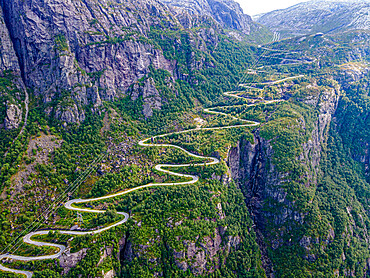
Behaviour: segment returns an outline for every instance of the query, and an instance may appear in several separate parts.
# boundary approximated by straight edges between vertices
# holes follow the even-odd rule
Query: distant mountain
[[[186,27],[191,27],[194,16],[205,16],[213,18],[225,28],[234,29],[238,30],[245,34],[250,34],[252,24],[254,24],[251,17],[243,13],[243,11],[238,3],[232,0],[161,0],[164,4],[168,5],[174,14],[176,14],[183,25],[191,25]]]
[[[285,9],[273,11],[259,16],[255,16],[254,18],[257,22],[266,26],[273,31],[277,31],[281,33],[282,37],[288,37],[318,32],[331,33],[352,29],[370,29],[370,1],[343,1],[313,1],[301,3]]]

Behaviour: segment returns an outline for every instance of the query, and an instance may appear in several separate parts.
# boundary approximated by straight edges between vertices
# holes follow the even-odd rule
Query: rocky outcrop
[[[99,266],[107,257],[108,257],[112,256],[113,252],[113,246],[106,246],[100,250],[102,254],[98,263]]]
[[[258,225],[261,230],[264,230],[268,220],[277,225],[281,225],[289,219],[295,219],[300,220],[302,217],[297,213],[293,211],[293,205],[286,199],[287,193],[281,186],[285,180],[286,174],[277,172],[274,166],[270,161],[273,154],[273,150],[269,142],[256,133],[254,139],[255,145],[243,139],[237,147],[230,150],[228,160],[228,164],[230,168],[232,177],[236,178],[239,182],[249,208],[253,219]],[[273,200],[282,205],[279,213],[264,212],[264,209],[271,204],[265,200]],[[234,167],[239,164],[240,168]]]
[[[69,270],[73,268],[86,256],[87,252],[88,249],[86,248],[83,249],[75,253],[70,253],[70,250],[67,250],[67,251],[63,253],[59,259],[59,264],[63,269],[63,274],[65,274],[69,272]]]
[[[366,177],[369,178],[370,176],[370,142],[368,141],[364,141],[361,147],[361,148],[358,153],[355,153],[352,155],[353,159],[364,164],[365,167],[364,168]]]
[[[129,234],[126,234],[125,237],[124,237],[120,239],[118,244],[119,248],[119,252],[118,252],[117,256],[122,262],[126,260],[127,261],[132,261],[132,260],[134,257],[132,248],[132,244],[130,240],[129,239]]]
[[[79,123],[85,120],[85,113],[83,109],[79,108],[76,103],[75,103],[70,106],[58,106],[55,112],[55,117],[59,119],[63,124],[70,123]]]
[[[269,248],[275,250],[288,243],[282,232],[275,233],[273,227],[279,227],[283,230],[288,229],[295,225],[304,226],[306,213],[297,208],[296,202],[288,198],[289,183],[292,178],[289,173],[278,171],[273,162],[274,150],[271,141],[262,137],[258,128],[254,133],[254,139],[253,143],[245,139],[241,140],[237,146],[229,150],[228,163],[231,177],[238,182],[245,197],[245,201],[248,207],[256,227],[256,231],[264,260],[264,267],[267,275],[273,277],[273,270],[265,244],[268,243]],[[302,151],[299,157],[290,157],[303,165],[306,170],[304,183],[307,188],[317,185],[320,169],[320,164],[323,147],[326,143],[328,130],[339,101],[339,88],[337,84],[333,89],[318,90],[316,95],[312,91],[306,99],[301,100],[319,112],[314,124],[314,128],[308,141],[302,145]],[[300,243],[305,248],[309,248],[308,238],[303,237]],[[302,118],[299,124],[303,130],[307,129],[305,122]],[[306,259],[310,261],[314,259],[307,249]],[[328,243],[335,236],[330,234]]]
[[[83,121],[84,116],[81,108],[88,103],[98,104],[103,100],[110,100],[122,96],[133,83],[148,74],[150,65],[172,72],[174,67],[172,62],[165,59],[161,51],[141,38],[145,37],[151,25],[155,24],[162,20],[168,20],[172,24],[176,24],[168,14],[167,8],[159,2],[147,0],[145,4],[134,0],[123,3],[113,2],[108,5],[105,0],[93,1],[66,1],[54,0],[46,2],[22,1],[1,1],[5,14],[5,19],[20,62],[20,66],[26,85],[34,90],[36,94],[41,95],[45,103],[58,101],[62,107],[56,108],[53,114],[62,121],[71,122]]]
[[[155,109],[160,110],[162,105],[161,101],[162,101],[160,94],[156,88],[155,85],[153,78],[147,78],[141,86],[137,82],[133,87],[133,92],[131,96],[132,100],[136,100],[139,96],[142,96],[143,100],[143,113],[146,118],[151,117],[153,113],[153,109]]]
[[[28,109],[28,97],[21,77],[21,73],[18,61],[18,58],[14,50],[13,44],[4,20],[2,8],[0,6],[0,41],[1,39],[0,48],[0,77],[11,80],[12,87],[1,87],[0,92],[0,105],[5,105],[6,114],[5,119],[1,119],[6,130],[9,130],[18,128],[23,116],[23,110],[20,102],[24,102],[26,110]],[[8,99],[12,99],[10,103],[9,101],[1,103],[1,97],[6,95]],[[26,100],[22,98],[26,95]]]
[[[249,34],[251,29],[251,25],[254,24],[250,16],[243,13],[243,11],[238,3],[232,0],[162,0],[162,2],[167,4],[173,12],[186,27],[193,27],[193,16],[207,16],[212,18],[218,22],[223,28],[234,29],[238,30],[245,34]]]
[[[111,270],[109,271],[105,273],[104,274],[104,270],[102,273],[104,278],[112,278],[116,277],[115,271],[113,270]]]
[[[175,260],[176,265],[183,271],[190,269],[194,275],[201,275],[207,273],[212,273],[220,267],[219,263],[219,255],[222,253],[229,253],[232,248],[237,249],[242,240],[238,237],[229,236],[225,239],[223,239],[223,235],[225,231],[225,229],[221,227],[220,229],[216,229],[214,236],[206,236],[198,245],[195,241],[199,241],[197,237],[194,241],[183,241],[184,249],[185,250],[179,251],[174,250],[173,253]]]
[[[345,87],[349,85],[350,83],[359,81],[359,80],[365,76],[370,72],[370,68],[369,65],[360,63],[349,63],[345,65],[344,65],[340,68],[343,70],[339,73],[340,75],[338,79],[341,81],[339,82],[345,86]]]
[[[4,121],[4,123],[5,129],[9,130],[18,128],[20,123],[22,120],[22,110],[18,105],[14,104],[7,104],[6,107],[6,117]]]

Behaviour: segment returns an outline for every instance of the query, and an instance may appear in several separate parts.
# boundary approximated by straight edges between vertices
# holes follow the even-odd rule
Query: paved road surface
[[[214,157],[207,157],[195,154],[192,153],[179,146],[170,144],[160,144],[152,143],[156,138],[160,138],[175,134],[182,134],[202,130],[215,130],[259,126],[258,122],[241,119],[215,110],[221,108],[233,107],[233,105],[204,109],[205,113],[217,114],[229,117],[235,120],[239,120],[245,124],[218,127],[202,128],[198,128],[165,134],[159,135],[142,140],[138,144],[144,147],[169,147],[178,149],[184,152],[191,157],[198,158],[205,160],[205,163],[171,164],[160,164],[155,166],[156,170],[175,176],[187,178],[190,179],[188,181],[169,183],[151,183],[106,196],[88,199],[76,199],[68,201],[64,205],[67,209],[80,212],[99,213],[103,213],[106,211],[100,210],[96,210],[84,208],[79,208],[72,205],[74,205],[108,199],[120,196],[142,189],[156,186],[170,186],[192,184],[196,183],[199,179],[197,175],[184,174],[171,171],[167,168],[212,165],[217,164],[221,161]],[[64,245],[35,241],[31,239],[33,236],[40,235],[44,235],[49,234],[50,230],[46,231],[39,231],[30,233],[23,237],[23,241],[28,244],[39,246],[47,246],[56,248],[59,250],[56,254],[33,257],[28,257],[9,254],[0,255],[0,260],[9,259],[21,261],[34,261],[59,258],[66,249]],[[129,219],[129,214],[122,212],[116,212],[124,217],[122,220],[101,229],[89,231],[75,231],[55,230],[62,234],[71,235],[76,235],[97,234],[125,223]],[[0,264],[0,270],[21,274],[25,275],[28,278],[32,277],[32,272],[16,270],[7,268]],[[242,98],[242,97],[231,94],[234,92],[226,92],[225,95],[229,97]],[[267,101],[264,103],[271,103],[277,101]],[[254,103],[247,106],[257,105],[259,103]]]
[[[189,178],[189,180],[181,182],[167,183],[151,183],[113,194],[97,198],[85,199],[76,199],[68,201],[64,205],[67,209],[80,212],[99,213],[103,213],[106,211],[100,210],[96,210],[84,208],[79,208],[74,205],[108,199],[120,196],[139,190],[150,187],[183,185],[196,183],[199,179],[197,175],[184,174],[171,171],[168,168],[211,165],[219,164],[220,160],[214,157],[207,157],[191,153],[179,146],[170,144],[160,144],[154,143],[155,139],[164,137],[175,134],[182,134],[202,130],[218,130],[245,127],[250,127],[259,126],[258,122],[238,118],[216,110],[222,108],[229,108],[235,106],[223,106],[218,107],[203,109],[207,113],[226,116],[239,121],[243,124],[227,126],[204,128],[199,127],[192,129],[182,131],[159,135],[142,140],[138,144],[144,147],[167,147],[179,149],[191,157],[203,159],[206,163],[172,164],[160,164],[155,166],[155,169],[164,173],[179,177]],[[26,244],[30,244],[38,246],[47,246],[57,248],[58,252],[54,254],[34,257],[28,257],[9,254],[0,255],[0,261],[8,259],[22,261],[34,261],[59,258],[67,248],[63,245],[41,242],[32,240],[32,237],[38,235],[46,235],[51,231],[40,231],[32,232],[24,236],[23,240]],[[123,224],[128,220],[130,214],[123,212],[116,212],[123,216],[123,219],[106,227],[100,229],[88,231],[76,231],[54,230],[62,234],[71,235],[76,235],[97,234]],[[28,278],[32,278],[32,272],[10,269],[0,264],[0,270],[24,275]],[[272,82],[260,83],[269,85],[304,76],[300,75]],[[247,99],[233,94],[237,92],[224,92],[225,96],[241,99]],[[262,101],[267,104],[281,101],[283,100]],[[246,106],[253,106],[262,102],[255,102]],[[278,39],[278,34],[274,34],[274,40]]]

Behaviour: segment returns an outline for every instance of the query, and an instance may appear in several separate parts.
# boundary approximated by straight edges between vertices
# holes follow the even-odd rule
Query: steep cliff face
[[[186,13],[189,20],[210,26],[212,35],[200,29],[199,34],[190,35],[190,43],[194,50],[188,55],[195,55],[194,51],[208,51],[204,41],[216,43],[214,31],[222,32],[222,28],[230,28],[248,34],[251,22],[251,18],[243,14],[239,5],[232,1],[200,2],[161,2],[154,0],[138,1],[134,0],[120,1],[93,0],[79,1],[65,1],[55,0],[46,2],[24,1],[20,0],[12,1],[4,1],[0,2],[4,11],[6,24],[13,44],[18,58],[11,60],[18,64],[25,84],[35,92],[50,107],[46,109],[46,113],[68,123],[79,123],[85,119],[85,109],[86,105],[101,106],[101,101],[116,99],[126,94],[127,90],[150,72],[150,68],[166,70],[176,78],[185,79],[189,73],[184,72],[172,56],[164,55],[163,50],[158,44],[159,37],[153,33],[153,27],[159,27],[163,32],[176,30],[189,27],[183,20],[179,22],[175,15],[179,12]],[[189,69],[193,70],[202,67],[202,59],[188,56]],[[150,109],[158,107],[158,100],[146,106],[144,113],[146,117],[151,114]],[[176,39],[174,47],[178,48],[183,42]],[[6,31],[5,24],[2,28]]]
[[[231,150],[229,156],[229,164],[233,178],[241,181],[247,204],[254,214],[255,219],[261,228],[264,229],[267,221],[271,221],[276,225],[280,225],[289,220],[294,220],[303,223],[304,216],[294,210],[294,205],[287,197],[287,193],[284,185],[290,177],[288,172],[284,172],[278,171],[273,163],[274,149],[271,140],[262,137],[257,129],[254,135],[254,145],[246,141],[241,141],[238,147]],[[318,108],[319,114],[310,137],[307,142],[302,145],[302,151],[299,157],[292,158],[307,166],[307,172],[305,173],[307,177],[306,184],[311,185],[317,184],[318,175],[320,174],[319,166],[322,152],[322,148],[326,143],[328,129],[337,106],[339,97],[339,86],[337,88],[321,92],[314,98],[303,100],[308,104]],[[282,205],[280,209],[280,213],[263,211],[269,206],[267,200],[273,200],[278,204]],[[306,129],[304,119],[301,119],[301,128]]]
[[[365,63],[347,63],[341,67],[338,77],[344,90],[345,97],[341,99],[339,107],[336,114],[336,118],[337,128],[343,140],[345,148],[348,150],[352,158],[364,167],[366,177],[369,182],[370,175],[370,155],[369,151],[370,141],[369,121],[370,121],[369,101],[368,97],[369,87],[369,65]]]
[[[322,170],[322,159],[326,157],[327,143],[330,126],[338,105],[340,88],[336,85],[330,89],[319,88],[315,85],[308,85],[310,94],[305,97],[300,96],[300,101],[317,111],[317,118],[311,123],[304,118],[297,119],[299,125],[290,127],[301,131],[308,130],[308,138],[303,141],[298,156],[289,159],[298,162],[289,171],[280,171],[285,156],[276,157],[280,155],[277,148],[279,138],[266,138],[263,127],[254,132],[254,144],[242,139],[237,147],[230,149],[228,162],[232,177],[239,182],[256,228],[266,273],[270,277],[283,274],[281,268],[285,263],[277,259],[285,249],[289,250],[295,246],[302,249],[302,259],[313,263],[319,258],[318,246],[324,250],[329,250],[332,243],[341,238],[356,237],[363,242],[368,241],[366,228],[362,231],[366,236],[354,235],[353,231],[359,227],[349,220],[346,230],[341,234],[337,234],[337,228],[332,221],[314,219],[313,215],[318,213],[316,208],[319,196],[314,193],[318,188],[324,174]],[[318,236],[317,231],[313,227],[317,225],[317,221],[322,222],[322,235]],[[273,260],[269,255],[269,249],[278,254]],[[298,167],[304,170],[298,174],[294,174]],[[284,142],[289,145],[289,140]]]
[[[26,95],[25,87],[21,78],[21,72],[17,57],[13,47],[13,44],[10,38],[9,33],[4,20],[2,9],[0,7],[0,36],[1,40],[0,47],[0,75],[2,79],[2,84],[0,92],[0,127],[4,127],[5,129],[10,130],[18,128],[24,116],[23,113],[26,108],[25,104],[22,107],[22,102],[24,103]]]
[[[250,34],[251,26],[254,24],[250,16],[244,14],[239,4],[234,1],[230,0],[168,0],[162,0],[162,2],[167,4],[170,8],[177,16],[182,23],[188,27],[193,27],[188,25],[190,25],[192,20],[191,19],[192,16],[208,16],[216,20],[222,27],[230,29],[235,29],[240,31],[245,34]]]
[[[59,264],[63,269],[62,275],[63,274],[65,274],[69,272],[71,268],[74,268],[86,255],[87,248],[84,248],[83,249],[75,253],[71,253],[70,250],[68,250],[64,253],[62,255],[59,259]]]
[[[0,62],[0,67],[1,71],[11,71],[15,73],[15,74],[19,74],[20,72],[20,68],[18,63],[18,59],[14,50],[12,41],[11,41],[8,30],[5,23],[3,13],[3,11],[0,7],[0,32],[1,42],[0,49],[1,53]]]
[[[111,100],[123,94],[134,82],[147,74],[149,65],[173,72],[173,64],[164,58],[160,50],[142,39],[148,33],[151,24],[165,20],[171,24],[175,24],[164,5],[154,1],[139,4],[134,1],[116,2],[96,1],[61,1],[55,0],[47,2],[21,1],[2,1],[2,6],[5,12],[5,19],[20,62],[20,67],[26,85],[42,96],[45,103],[53,103],[55,107],[53,111],[47,111],[63,121],[70,122],[79,122],[84,120],[83,106],[91,103],[99,105],[100,100]]]

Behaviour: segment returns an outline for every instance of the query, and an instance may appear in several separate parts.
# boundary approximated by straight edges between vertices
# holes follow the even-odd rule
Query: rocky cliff
[[[150,68],[166,70],[176,78],[183,78],[180,66],[173,58],[164,55],[163,50],[158,44],[157,38],[153,37],[153,27],[159,27],[164,31],[192,27],[185,23],[179,14],[187,13],[186,17],[192,21],[211,26],[221,32],[223,28],[235,29],[248,35],[252,22],[249,16],[244,15],[239,5],[232,1],[193,1],[185,2],[148,0],[144,1],[129,0],[125,1],[88,0],[84,1],[65,1],[55,0],[46,2],[24,1],[5,1],[0,2],[4,11],[3,34],[6,39],[3,47],[13,48],[1,59],[8,65],[14,64],[21,73],[24,83],[40,97],[46,105],[46,113],[66,123],[81,123],[85,118],[85,106],[99,107],[103,101],[116,99],[124,96],[130,87],[139,88],[135,84],[150,73]],[[204,40],[215,41],[215,36],[204,33],[190,38],[195,50],[206,51]],[[151,115],[150,109],[160,108],[158,96],[153,101],[143,107],[145,116]],[[177,41],[176,45],[181,45],[182,41]]]
[[[27,92],[25,90],[25,86],[21,77],[21,73],[17,55],[14,49],[12,41],[10,38],[9,33],[4,20],[2,9],[0,7],[0,36],[1,40],[0,47],[0,75],[2,79],[2,85],[0,89],[0,127],[4,126],[6,130],[10,130],[18,128],[24,116],[24,113],[28,108],[25,100],[27,96]]]
[[[321,198],[329,198],[323,193],[314,193],[322,188],[323,178],[327,176],[327,171],[323,165],[327,165],[327,149],[333,118],[337,110],[340,92],[340,86],[334,80],[332,88],[321,87],[314,83],[307,86],[308,94],[304,94],[294,98],[317,112],[317,116],[310,119],[306,117],[297,118],[295,123],[288,124],[286,132],[278,133],[276,138],[270,133],[267,137],[265,132],[271,122],[254,131],[254,143],[242,139],[236,147],[231,149],[229,153],[228,164],[233,178],[238,181],[255,224],[255,228],[262,254],[264,268],[268,277],[280,277],[284,267],[289,267],[283,262],[290,256],[285,253],[296,248],[301,255],[300,268],[304,266],[304,261],[311,263],[319,261],[320,252],[329,252],[335,243],[343,240],[346,244],[351,245],[349,238],[354,237],[364,243],[369,240],[366,227],[352,220],[354,206],[356,211],[364,217],[364,208],[357,200],[353,202],[353,206],[343,207],[343,213],[349,213],[350,217],[342,234],[338,230],[337,224],[325,218],[326,211],[321,211]],[[296,129],[301,135],[296,136],[289,129]],[[288,143],[292,137],[300,143],[296,144]],[[290,159],[289,168],[284,167],[286,159]],[[343,266],[348,273],[355,273],[347,266]],[[296,152],[291,152],[295,145],[299,147]],[[306,140],[299,139],[306,132]],[[281,153],[281,149],[288,153],[286,157]],[[287,149],[278,143],[283,141]],[[317,231],[318,224],[323,226]],[[344,258],[348,254],[343,250]],[[316,214],[323,215],[316,219]],[[347,263],[343,258],[343,265]],[[290,134],[285,137],[284,133]]]
[[[239,4],[234,1],[230,0],[162,0],[163,3],[167,4],[174,13],[179,19],[181,23],[187,27],[197,27],[192,24],[192,17],[197,16],[202,16],[200,17],[208,16],[214,19],[225,28],[238,30],[245,34],[250,34],[251,26],[254,24],[250,16],[244,14]]]
[[[268,221],[278,225],[284,224],[285,222],[294,220],[303,223],[304,216],[294,210],[294,204],[289,201],[288,195],[284,185],[292,178],[289,172],[282,172],[275,166],[272,158],[276,155],[274,151],[273,140],[268,140],[262,136],[258,129],[254,134],[254,144],[243,140],[239,143],[238,147],[230,150],[229,159],[229,165],[232,177],[241,182],[246,198],[247,205],[253,212],[255,219],[261,228],[264,229]],[[326,143],[328,130],[339,100],[339,88],[338,86],[329,90],[318,92],[315,97],[310,96],[305,99],[299,100],[317,108],[319,113],[310,136],[308,140],[302,144],[302,148],[298,157],[292,158],[303,164],[305,164],[306,168],[307,185],[317,185],[317,181],[320,174],[319,166],[323,147]],[[265,200],[272,200],[277,204],[281,205],[281,213],[268,213],[264,207],[270,205]],[[301,117],[299,125],[296,128],[304,130],[308,128],[305,119]]]
[[[3,1],[2,6],[4,10],[6,22],[18,57],[23,78],[27,86],[33,89],[35,93],[42,96],[44,102],[51,104],[47,112],[54,115],[62,121],[77,123],[84,120],[83,106],[91,103],[99,106],[102,100],[111,100],[125,93],[130,86],[136,81],[147,74],[149,65],[172,71],[174,66],[163,57],[162,52],[139,39],[147,33],[150,25],[154,22],[166,19],[166,7],[156,1],[149,1],[146,5],[128,1],[109,4],[105,1],[94,2],[58,1],[45,2],[19,1]],[[148,13],[154,17],[146,16]]]
[[[327,33],[337,33],[345,30],[364,29],[369,29],[369,13],[370,5],[368,1],[339,1],[310,1],[298,4],[285,9],[269,12],[258,17],[257,21],[274,31],[278,31],[283,37],[290,37],[320,32]]]

